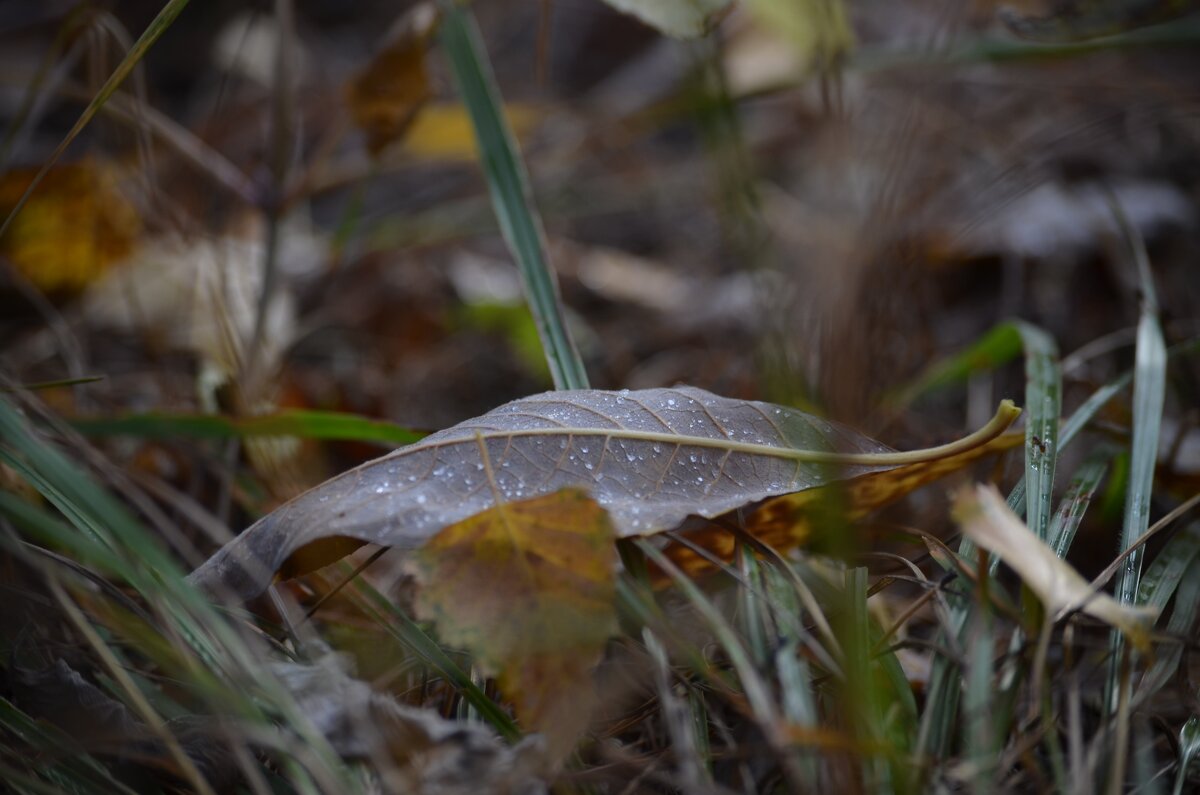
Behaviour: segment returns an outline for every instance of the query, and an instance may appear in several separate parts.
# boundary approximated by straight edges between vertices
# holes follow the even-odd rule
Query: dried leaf
[[[365,67],[347,84],[346,95],[351,115],[356,125],[366,133],[368,149],[374,156],[403,136],[431,94],[425,60],[428,41],[435,27],[437,14],[433,4],[421,3],[409,10],[397,23],[387,37],[386,44]]]
[[[214,238],[167,236],[147,242],[128,263],[95,284],[84,298],[84,313],[92,321],[102,325],[164,335],[171,345],[197,353],[207,366],[226,377],[237,372],[254,325],[262,279],[262,243],[230,237]],[[282,289],[268,312],[260,357],[266,369],[274,368],[293,337],[295,322],[294,301],[288,291]],[[303,237],[304,244],[314,240],[311,236]]]
[[[587,725],[593,695],[590,674],[615,628],[615,573],[618,565],[614,531],[605,511],[581,489],[566,489],[548,495],[511,503],[499,502],[494,507],[449,526],[430,539],[413,557],[419,587],[416,605],[421,619],[434,621],[443,642],[468,649],[487,674],[494,675],[525,726],[546,734],[557,757],[568,752]]]
[[[548,494],[566,488],[584,488],[608,512],[618,536],[645,535],[676,527],[690,514],[710,518],[774,497],[825,485],[833,481],[956,455],[994,439],[1020,412],[1007,401],[987,429],[952,445],[914,453],[899,453],[845,427],[791,409],[764,403],[723,398],[693,387],[616,392],[590,390],[551,392],[514,401],[341,475],[281,506],[228,544],[190,576],[198,586],[247,598],[262,592],[276,571],[300,548],[323,539],[346,537],[382,545],[414,549],[444,527],[504,502]],[[485,453],[495,472],[494,483],[485,476]]]
[[[620,11],[633,15],[666,35],[681,38],[690,38],[705,35],[719,20],[731,5],[731,0],[605,0],[608,4]]]
[[[954,514],[964,533],[980,547],[994,554],[1015,571],[1044,604],[1049,612],[1060,618],[1069,612],[1080,610],[1121,630],[1138,649],[1145,650],[1148,645],[1148,630],[1157,616],[1158,608],[1123,605],[1106,593],[1098,592],[1072,567],[1056,555],[1051,547],[1035,535],[1012,511],[996,488],[978,485],[973,489],[962,489],[955,498]]]
[[[0,251],[35,285],[45,291],[78,290],[93,282],[133,250],[142,231],[138,212],[119,190],[117,171],[110,165],[91,158],[76,163],[59,166],[51,170],[16,218],[0,243]],[[17,204],[38,171],[34,168],[8,172],[0,180],[0,217],[7,216]]]
[[[433,711],[405,706],[386,694],[375,692],[368,684],[350,675],[346,656],[327,652],[311,663],[278,662],[270,668],[295,698],[304,715],[339,754],[348,758],[386,760],[390,763],[379,768],[388,792],[505,795],[545,793],[545,785],[537,776],[546,767],[538,741],[531,739],[510,747],[481,725],[446,720]]]

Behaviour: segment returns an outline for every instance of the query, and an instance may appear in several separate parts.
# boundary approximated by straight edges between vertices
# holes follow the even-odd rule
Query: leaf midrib
[[[458,432],[468,432],[472,435],[418,443],[412,447],[397,451],[396,455],[464,444],[474,441],[507,440],[529,437],[603,437],[606,449],[613,439],[622,441],[639,441],[677,446],[703,447],[806,463],[851,466],[900,466],[937,460],[978,447],[1001,435],[1019,415],[1020,411],[1011,400],[1003,400],[990,421],[974,433],[943,445],[911,451],[880,453],[849,453],[781,447],[761,443],[741,442],[726,438],[703,437],[674,432],[631,430],[619,428],[559,427],[513,430],[481,430],[477,428],[457,428]]]

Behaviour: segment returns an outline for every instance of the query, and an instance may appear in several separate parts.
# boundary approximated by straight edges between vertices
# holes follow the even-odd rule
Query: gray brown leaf
[[[850,466],[831,466],[825,453],[882,454],[891,449],[847,428],[792,409],[766,403],[725,398],[693,387],[613,392],[596,390],[552,392],[517,400],[331,479],[265,516],[192,573],[191,580],[205,590],[227,592],[244,599],[261,593],[292,554],[311,544],[340,538],[413,549],[444,527],[505,501],[535,497],[570,487],[583,488],[607,510],[619,536],[644,535],[676,527],[691,514],[711,518],[766,498],[824,485],[835,479],[891,468],[865,459]]]

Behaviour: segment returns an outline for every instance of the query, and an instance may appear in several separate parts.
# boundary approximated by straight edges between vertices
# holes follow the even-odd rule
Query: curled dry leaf
[[[388,695],[378,692],[348,672],[348,657],[327,652],[311,663],[281,662],[271,665],[272,671],[296,699],[299,709],[341,757],[374,760],[382,777],[383,791],[434,793],[446,795],[533,795],[547,791],[539,775],[547,768],[539,738],[530,738],[511,747],[479,724],[446,720],[432,710],[404,706]]]
[[[618,536],[648,535],[676,527],[690,515],[713,518],[766,500],[848,479],[928,463],[926,474],[903,481],[909,487],[930,476],[940,461],[988,447],[1020,412],[1007,400],[987,428],[953,444],[914,453],[899,453],[850,429],[795,410],[766,403],[724,398],[693,387],[617,392],[590,390],[552,392],[517,400],[331,479],[264,517],[193,572],[191,580],[201,587],[247,599],[262,592],[289,557],[312,544],[348,539],[413,549],[443,528],[498,504],[549,494],[568,487],[585,489],[608,513]],[[776,518],[784,522],[799,508],[786,501],[777,505]],[[885,485],[872,487],[876,498],[891,499],[898,491]],[[484,470],[489,463],[495,474],[490,481]]]
[[[959,491],[955,499],[954,514],[964,533],[980,547],[996,555],[1019,575],[1057,619],[1078,609],[1121,630],[1137,648],[1144,650],[1148,643],[1148,630],[1158,614],[1157,608],[1123,605],[1106,593],[1098,592],[1073,567],[1058,557],[1046,543],[1033,534],[1009,507],[995,487],[979,485]]]
[[[545,734],[555,759],[565,756],[585,729],[595,700],[590,676],[616,626],[615,577],[618,564],[613,528],[604,510],[582,490],[569,489],[512,503],[498,502],[494,507],[449,526],[430,539],[412,558],[419,587],[415,603],[420,618],[433,621],[442,641],[468,650],[487,674],[495,676],[525,727]]]

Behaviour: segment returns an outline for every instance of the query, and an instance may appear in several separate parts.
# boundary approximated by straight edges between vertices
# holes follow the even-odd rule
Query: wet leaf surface
[[[194,572],[191,579],[203,588],[249,598],[265,589],[275,572],[297,551],[314,542],[336,537],[414,549],[443,528],[502,502],[521,500],[571,488],[584,489],[607,511],[618,536],[645,535],[676,527],[690,515],[713,518],[772,497],[799,492],[832,482],[952,454],[950,449],[903,455],[846,427],[795,410],[760,402],[724,398],[693,387],[633,391],[582,390],[547,393],[514,401],[352,470],[296,498],[257,522]],[[1011,422],[1017,410],[1007,403],[995,420],[993,437]],[[495,477],[490,481],[485,471],[490,465]]]

